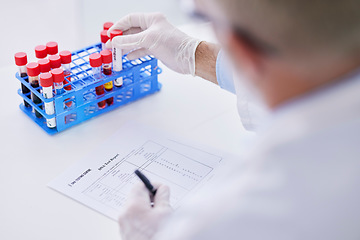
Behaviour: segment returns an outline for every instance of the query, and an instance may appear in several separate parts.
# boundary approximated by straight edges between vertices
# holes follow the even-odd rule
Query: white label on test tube
[[[45,110],[46,114],[50,115],[55,114],[54,104],[53,100],[52,102],[46,102],[44,103],[45,107]],[[43,87],[43,95],[46,99],[54,97],[53,96],[52,87]],[[55,117],[47,120],[47,126],[50,128],[55,128],[56,126],[56,121]]]
[[[112,47],[113,65],[113,71],[116,72],[122,71],[123,67],[122,56],[122,49],[117,48],[113,47]],[[114,80],[114,82],[115,86],[120,87],[123,85],[123,77],[120,77]]]

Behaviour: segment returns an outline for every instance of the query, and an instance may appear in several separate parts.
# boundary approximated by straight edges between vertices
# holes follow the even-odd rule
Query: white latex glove
[[[171,214],[172,210],[169,204],[169,200],[170,192],[168,186],[155,184],[153,185],[157,190],[156,194],[154,198],[154,203],[153,208],[151,205],[150,194],[143,183],[138,183],[132,190],[129,196],[127,204],[125,206],[124,212],[120,215],[119,219],[120,231],[122,240],[150,240],[158,230],[159,227],[166,218]]]
[[[112,44],[116,47],[124,50],[125,53],[130,52],[127,57],[130,61],[147,55],[152,55],[162,61],[166,66],[175,71],[184,74],[190,74],[195,76],[195,51],[200,42],[200,41],[187,35],[169,23],[164,15],[157,13],[135,13],[126,16],[113,25],[108,32],[109,36],[111,30],[122,30],[125,35],[116,37],[111,42],[109,41],[106,46],[111,49]]]

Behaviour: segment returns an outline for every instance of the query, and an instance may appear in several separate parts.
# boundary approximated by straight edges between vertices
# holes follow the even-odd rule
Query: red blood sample
[[[58,44],[55,42],[48,42],[46,45],[47,50],[47,54],[52,55],[54,55],[58,53]]]
[[[96,87],[96,94],[99,95],[103,95],[105,93],[103,85]]]
[[[106,75],[111,75],[112,73],[112,71],[111,66],[106,66],[108,67],[103,67],[103,73]]]
[[[46,57],[47,57],[47,49],[45,45],[39,45],[35,47],[35,54],[37,58],[42,59]]]
[[[113,22],[105,22],[103,25],[103,29],[106,30],[110,29],[113,25]]]

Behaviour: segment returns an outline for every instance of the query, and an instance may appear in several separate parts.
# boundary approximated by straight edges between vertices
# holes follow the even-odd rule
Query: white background
[[[2,84],[0,90],[0,147],[0,239],[61,240],[67,239],[108,240],[119,239],[117,223],[90,209],[46,187],[48,183],[75,162],[83,158],[127,122],[135,121],[159,128],[172,134],[177,135],[239,155],[246,146],[247,134],[242,127],[237,113],[235,96],[204,80],[180,75],[165,68],[159,79],[163,84],[163,89],[158,93],[149,97],[90,120],[54,136],[49,136],[26,116],[18,107],[22,101],[16,92],[20,85],[14,76],[17,69],[14,65],[13,54],[17,51],[25,51],[29,53],[29,60],[33,58],[33,48],[38,44],[44,44],[48,41],[54,40],[58,42],[61,49],[74,50],[99,41],[98,33],[104,21],[110,20],[114,21],[126,13],[133,11],[163,11],[175,25],[183,24],[189,21],[181,12],[175,0],[98,1],[90,0],[14,0],[1,2],[0,15],[1,37],[0,78]],[[208,26],[191,25],[183,28],[187,32],[201,39],[214,40]]]

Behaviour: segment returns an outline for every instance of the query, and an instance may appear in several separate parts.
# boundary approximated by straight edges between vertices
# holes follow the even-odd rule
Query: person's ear
[[[240,36],[239,36],[234,33],[230,33],[228,40],[228,51],[236,65],[241,67],[241,69],[251,76],[256,78],[262,74],[264,69],[263,58],[264,57],[262,53],[257,50],[259,49],[254,48],[251,44]]]

